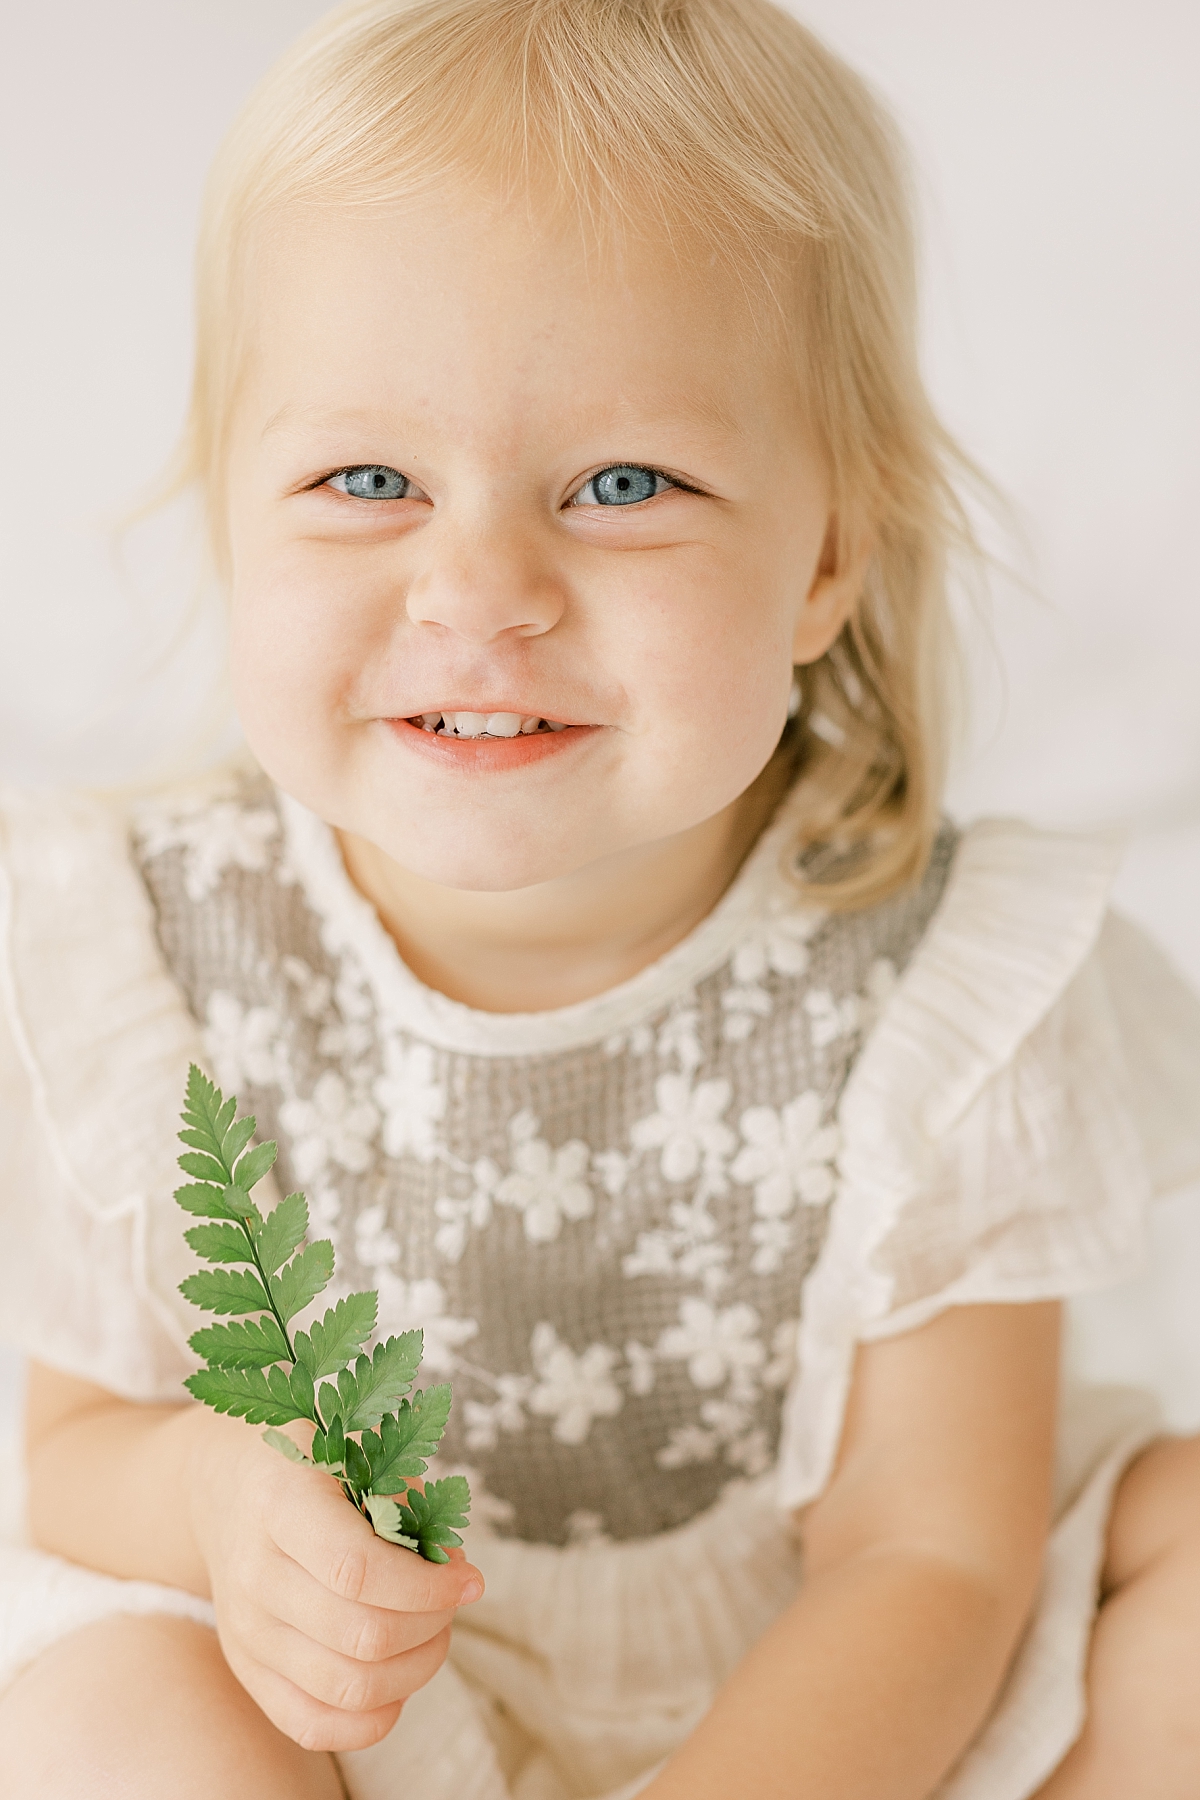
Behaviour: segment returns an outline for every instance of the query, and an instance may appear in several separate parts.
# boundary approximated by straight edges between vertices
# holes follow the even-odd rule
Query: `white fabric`
[[[840,1108],[842,1183],[824,1250],[806,1285],[800,1332],[798,1377],[789,1396],[780,1461],[781,1500],[798,1506],[822,1490],[837,1448],[855,1342],[910,1329],[953,1304],[1060,1297],[1113,1283],[1138,1267],[1146,1202],[1200,1173],[1200,1005],[1157,951],[1129,924],[1104,913],[1120,850],[1110,841],[1055,837],[997,821],[966,833],[941,908],[850,1077]]]
[[[1103,918],[1117,847],[994,822],[966,833],[942,906],[863,1050],[842,1100],[842,1180],[829,1237],[805,1289],[799,1373],[789,1398],[778,1478],[740,1487],[690,1526],[644,1544],[562,1549],[491,1539],[476,1526],[470,1547],[489,1577],[488,1595],[455,1636],[454,1666],[408,1709],[389,1744],[347,1764],[356,1800],[391,1800],[403,1749],[404,1784],[431,1800],[546,1800],[635,1790],[705,1708],[717,1683],[792,1594],[799,1573],[778,1502],[794,1506],[822,1489],[837,1445],[855,1341],[910,1328],[950,1304],[1064,1295],[1120,1278],[1136,1260],[1146,1199],[1200,1172],[1200,1005],[1131,926]],[[87,801],[8,795],[0,845],[0,1098],[4,1147],[0,1329],[37,1357],[135,1398],[174,1397],[189,1360],[183,1345],[187,1308],[171,1291],[189,1263],[172,1200],[178,1095],[198,1034],[158,955],[150,906],[128,859],[122,816]],[[1065,1751],[1081,1718],[1082,1672],[1109,1496],[1122,1466],[1154,1427],[1151,1416],[1068,1403],[1065,1438],[1088,1420],[1025,1647],[990,1723],[945,1791],[948,1800],[1022,1800]],[[13,1546],[0,1559],[0,1682],[11,1679],[53,1635],[103,1611],[196,1607],[147,1584],[115,1583]],[[730,943],[778,846],[767,840],[706,925],[637,982],[637,1002],[652,1005]],[[424,1714],[456,1721],[452,1761],[414,1778]],[[433,1007],[444,1031],[475,1030],[479,1015]],[[588,1007],[569,1010],[572,1042]],[[611,995],[593,1005],[607,1031]],[[351,928],[379,929],[360,907]]]
[[[629,1029],[721,965],[756,921],[780,885],[780,866],[796,834],[794,800],[786,799],[726,893],[700,924],[670,951],[626,981],[585,1001],[533,1014],[492,1013],[476,1010],[425,986],[402,963],[375,910],[351,884],[330,827],[293,798],[279,794],[286,835],[288,863],[321,918],[326,948],[336,954],[349,947],[368,977],[381,1019],[441,1048],[483,1055],[520,1056],[558,1052],[596,1043]],[[801,911],[798,889],[792,884],[793,911]]]
[[[567,1800],[630,1800],[704,1713],[716,1689],[797,1590],[801,1563],[769,1478],[736,1485],[719,1505],[679,1530],[643,1543],[559,1549],[496,1539],[474,1527],[470,1554],[487,1576],[487,1594],[457,1625],[449,1663],[406,1707],[397,1728],[379,1747],[341,1759],[352,1800]],[[1079,1730],[1084,1706],[1083,1670],[1112,1491],[1128,1461],[1157,1429],[1153,1406],[1127,1390],[1092,1390],[1066,1399],[1055,1520],[1035,1613],[993,1713],[936,1800],[1026,1800],[1060,1759]],[[147,1583],[114,1581],[31,1550],[0,1545],[0,1686],[66,1631],[110,1614],[164,1612],[205,1620],[212,1612],[194,1597]]]
[[[128,853],[127,824],[120,811],[83,798],[10,789],[0,794],[0,1219],[5,1251],[0,1287],[0,1336],[53,1367],[93,1380],[131,1399],[178,1399],[181,1378],[197,1364],[185,1345],[196,1315],[175,1289],[195,1263],[183,1240],[176,1205],[179,1108],[189,1061],[203,1061],[200,1034],[160,956],[150,900]]]

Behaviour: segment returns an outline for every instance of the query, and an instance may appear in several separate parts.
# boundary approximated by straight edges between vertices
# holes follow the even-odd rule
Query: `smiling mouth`
[[[488,714],[463,711],[427,712],[409,717],[406,723],[439,736],[466,739],[509,739],[546,733],[560,733],[570,728],[568,724],[539,716],[508,712],[499,712]]]

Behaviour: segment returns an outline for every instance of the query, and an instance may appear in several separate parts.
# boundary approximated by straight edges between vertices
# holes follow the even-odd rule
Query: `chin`
[[[524,845],[510,835],[466,826],[454,840],[439,842],[415,829],[399,833],[380,822],[377,830],[368,827],[361,833],[397,863],[425,882],[460,892],[503,893],[534,887],[570,875],[595,860],[602,852],[597,846],[553,847],[541,841]]]

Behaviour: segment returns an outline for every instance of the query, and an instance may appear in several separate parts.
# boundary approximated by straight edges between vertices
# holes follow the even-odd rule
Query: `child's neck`
[[[683,939],[717,903],[778,802],[782,783],[771,765],[744,795],[718,815],[676,836],[637,847],[555,881],[512,892],[477,892],[444,888],[411,874],[366,840],[347,833],[338,834],[347,870],[354,884],[372,902],[409,968],[425,985],[478,1010],[500,1013],[547,1011],[593,997],[632,977]]]

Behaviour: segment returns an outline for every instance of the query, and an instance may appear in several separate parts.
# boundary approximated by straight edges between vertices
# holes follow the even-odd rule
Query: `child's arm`
[[[213,1599],[223,1649],[232,1670],[274,1723],[309,1750],[345,1750],[363,1747],[386,1735],[407,1697],[431,1677],[445,1657],[455,1607],[482,1592],[482,1580],[458,1553],[442,1567],[380,1540],[328,1476],[290,1462],[262,1442],[260,1430],[197,1405],[151,1406],[125,1402],[105,1390],[34,1364],[30,1372],[27,1418],[30,1528],[38,1545],[105,1573],[174,1585]]]
[[[997,1692],[1036,1593],[1049,1519],[1057,1377],[1058,1307],[1047,1305],[961,1307],[908,1334],[861,1348],[835,1477],[802,1519],[806,1574],[801,1594],[745,1659],[691,1738],[644,1793],[644,1800],[724,1800],[737,1792],[770,1800],[925,1800],[980,1726]]]

